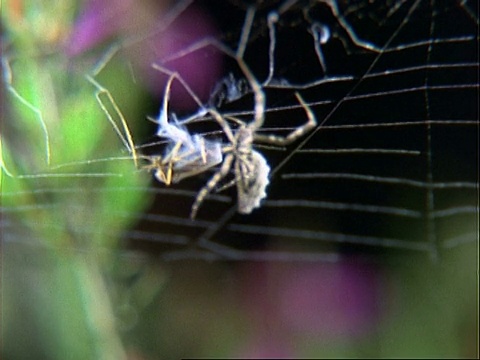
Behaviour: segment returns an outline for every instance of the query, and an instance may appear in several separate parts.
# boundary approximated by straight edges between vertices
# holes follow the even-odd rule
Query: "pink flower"
[[[277,274],[279,285],[282,278],[282,286],[278,288],[279,314],[290,328],[298,332],[315,334],[328,337],[357,336],[369,331],[376,324],[381,312],[379,293],[381,283],[378,271],[374,266],[350,261],[346,261],[336,264],[305,264],[283,269]]]
[[[65,46],[65,53],[71,58],[81,55],[108,41],[121,45],[122,53],[127,55],[143,83],[154,93],[160,96],[163,95],[168,75],[152,68],[152,64],[156,63],[172,71],[178,72],[185,81],[203,102],[207,101],[214,85],[221,76],[222,66],[222,54],[211,46],[199,49],[183,56],[174,57],[182,50],[205,39],[214,37],[216,33],[215,27],[210,17],[198,7],[192,5],[185,9],[169,24],[167,14],[169,10],[164,8],[164,2],[137,2],[130,0],[90,0],[86,4],[75,24]],[[199,107],[179,82],[174,81],[171,91],[171,109],[195,111]],[[131,38],[137,40],[130,42]]]
[[[122,29],[128,19],[128,15],[132,5],[132,0],[88,0],[83,10],[77,19],[65,46],[65,51],[68,57],[73,57],[88,51],[122,31]]]
[[[300,353],[296,353],[299,339],[308,339],[318,343],[361,337],[369,334],[374,331],[382,315],[383,303],[382,293],[385,289],[382,274],[376,266],[358,262],[352,259],[345,259],[338,263],[267,263],[247,264],[242,274],[240,289],[245,311],[248,315],[251,322],[251,341],[241,353],[265,356],[300,356]]]
[[[208,38],[213,38],[216,33],[213,23],[209,16],[199,8],[190,6],[169,26],[160,34],[151,38],[145,45],[140,57],[135,58],[140,64],[147,84],[156,94],[163,94],[164,89],[168,76],[151,68],[151,64],[155,62],[171,71],[177,71],[199,98],[204,102],[208,99],[214,85],[221,76],[222,64],[222,54],[212,46],[204,47],[180,57],[175,56],[188,47]],[[175,81],[172,86],[171,93],[171,104],[174,109],[191,110],[198,107],[191,97],[179,82]]]

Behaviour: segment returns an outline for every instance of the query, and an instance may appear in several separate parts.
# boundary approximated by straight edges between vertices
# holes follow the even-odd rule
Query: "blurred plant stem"
[[[75,253],[72,257],[72,269],[78,278],[78,282],[88,326],[91,330],[91,334],[94,345],[95,358],[104,360],[115,359],[126,359],[126,354],[123,348],[122,342],[115,328],[115,319],[108,294],[109,294],[94,254],[89,253],[81,255]]]

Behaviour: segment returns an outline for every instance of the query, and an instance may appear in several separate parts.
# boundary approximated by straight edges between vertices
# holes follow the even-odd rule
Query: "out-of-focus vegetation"
[[[132,222],[135,214],[145,208],[148,200],[142,192],[110,192],[106,189],[145,187],[149,180],[146,174],[136,172],[131,160],[87,162],[93,160],[128,155],[93,95],[96,90],[84,77],[88,72],[79,59],[67,57],[65,47],[83,3],[75,1],[54,2],[48,1],[4,1],[2,5],[2,22],[4,26],[2,37],[3,84],[2,97],[2,198],[2,328],[3,357],[14,359],[40,358],[51,359],[125,358],[125,352],[112,307],[113,291],[107,279],[115,273],[114,268],[123,255],[121,251],[121,235]],[[117,90],[115,96],[125,114],[132,114],[139,108],[142,94],[141,89],[123,88],[129,73],[112,63],[114,74],[110,74],[109,86]],[[126,214],[119,219],[118,213]]]

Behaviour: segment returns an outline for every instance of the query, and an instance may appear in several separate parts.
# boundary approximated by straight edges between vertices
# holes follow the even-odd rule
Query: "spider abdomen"
[[[254,208],[260,207],[260,203],[267,195],[266,188],[269,183],[269,178],[270,168],[262,154],[253,150],[251,153],[250,165],[251,169],[244,174],[239,175],[243,177],[237,187],[238,201],[238,212],[242,214],[250,214]]]

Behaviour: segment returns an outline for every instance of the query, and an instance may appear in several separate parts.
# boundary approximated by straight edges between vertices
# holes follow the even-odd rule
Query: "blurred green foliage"
[[[12,223],[8,231],[11,242],[5,243],[3,251],[3,351],[5,358],[86,359],[120,359],[126,356],[117,332],[110,294],[105,277],[117,262],[121,248],[121,235],[135,220],[134,216],[149,204],[144,190],[150,180],[148,174],[136,171],[132,160],[114,160],[129,155],[99,106],[94,95],[96,89],[84,78],[90,69],[80,67],[76,59],[69,59],[62,50],[62,43],[70,32],[81,2],[73,1],[10,1],[2,3],[2,22],[5,27],[2,45],[4,83],[2,115],[2,167],[1,182],[3,218]],[[131,74],[112,62],[116,87],[129,86],[129,91],[115,99],[123,110],[140,110],[142,90],[132,91]],[[106,191],[121,188],[136,188],[140,191]],[[27,240],[35,251],[20,245]],[[91,162],[97,159],[111,159],[107,161]]]

